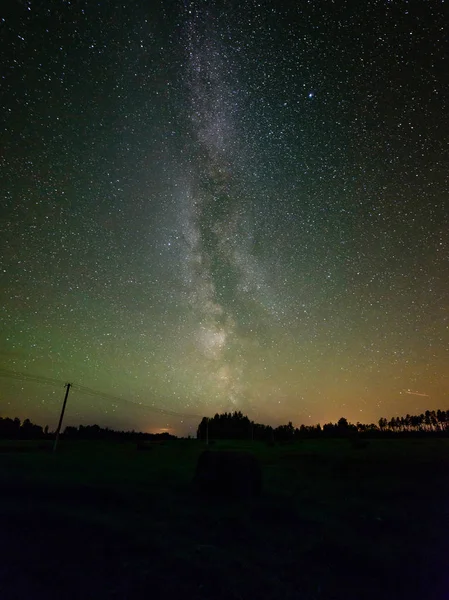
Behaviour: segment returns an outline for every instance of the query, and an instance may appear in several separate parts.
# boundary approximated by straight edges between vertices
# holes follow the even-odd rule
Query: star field
[[[75,383],[137,403],[114,403],[73,390],[67,413],[67,424],[91,423],[144,430],[167,429],[181,435],[195,430],[199,419],[157,414],[145,407],[158,407],[185,415],[206,415],[238,409],[259,422],[308,424],[346,417],[354,422],[447,407],[449,343],[448,150],[449,120],[449,49],[444,4],[379,1],[330,3],[236,2],[57,2],[19,1],[1,16],[1,250],[1,365],[6,368]],[[63,389],[4,378],[0,380],[1,413],[29,417],[42,424],[56,422]]]

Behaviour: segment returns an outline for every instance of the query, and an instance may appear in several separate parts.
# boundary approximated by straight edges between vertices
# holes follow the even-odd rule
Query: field
[[[35,451],[37,442],[21,442],[22,446],[29,444],[30,452],[5,452],[6,441],[0,445],[1,529],[0,595],[2,600],[29,598],[178,598],[235,600],[328,599],[388,599],[417,598],[428,600],[449,598],[449,487],[448,483],[449,439],[413,440],[371,440],[367,448],[354,449],[348,440],[305,441],[292,445],[269,447],[260,443],[217,442],[212,448],[250,449],[262,463],[265,490],[260,498],[235,500],[200,497],[191,486],[197,459],[205,445],[194,440],[171,441],[139,453],[133,443],[61,442],[57,455]]]

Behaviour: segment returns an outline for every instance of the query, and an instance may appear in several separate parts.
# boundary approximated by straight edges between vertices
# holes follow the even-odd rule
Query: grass
[[[197,496],[191,484],[198,456],[204,447],[199,441],[175,441],[138,453],[135,444],[62,441],[57,455],[41,452],[0,452],[1,513],[3,517],[0,577],[1,598],[136,598],[261,599],[294,599],[449,598],[447,558],[449,440],[429,439],[425,440],[372,440],[366,449],[355,450],[347,440],[306,441],[292,445],[270,447],[257,443],[217,442],[213,449],[250,449],[261,461],[264,477],[264,495],[252,500],[213,500]]]

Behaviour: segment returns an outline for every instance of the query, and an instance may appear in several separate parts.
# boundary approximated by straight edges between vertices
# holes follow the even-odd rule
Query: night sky
[[[449,197],[449,61],[448,22],[443,2],[371,1],[176,2],[23,0],[9,3],[0,10],[1,204],[1,367],[83,386],[124,399],[120,402],[72,389],[66,415],[67,424],[91,423],[150,431],[195,432],[200,418],[162,415],[145,407],[157,407],[184,415],[213,416],[216,412],[239,410],[260,423],[314,424],[344,417],[367,423],[386,417],[449,407]],[[63,386],[0,377],[1,416],[19,416],[55,428],[64,391]]]

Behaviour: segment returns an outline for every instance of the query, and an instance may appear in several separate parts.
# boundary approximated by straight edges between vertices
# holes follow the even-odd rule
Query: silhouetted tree
[[[25,419],[22,424],[20,428],[20,437],[23,439],[37,439],[43,436],[43,431],[42,427],[34,424],[28,419]]]
[[[0,437],[8,439],[14,439],[19,437],[21,423],[18,418],[12,419],[7,417],[5,418],[0,418]]]

